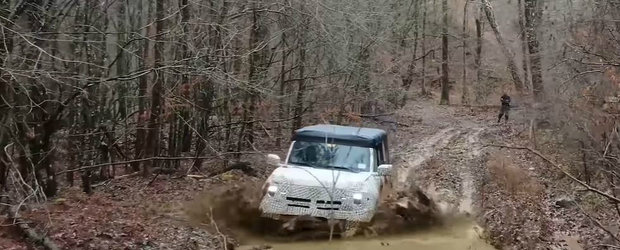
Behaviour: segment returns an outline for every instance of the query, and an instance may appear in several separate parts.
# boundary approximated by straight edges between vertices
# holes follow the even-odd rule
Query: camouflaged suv
[[[316,218],[342,220],[352,222],[367,222],[372,219],[379,204],[380,193],[385,179],[390,173],[392,167],[389,163],[389,156],[386,131],[380,129],[331,125],[314,125],[297,130],[294,134],[286,159],[282,162],[279,156],[271,154],[267,156],[271,163],[278,166],[269,177],[262,188],[264,194],[260,206],[263,216],[271,217],[277,219],[284,216],[309,216]]]

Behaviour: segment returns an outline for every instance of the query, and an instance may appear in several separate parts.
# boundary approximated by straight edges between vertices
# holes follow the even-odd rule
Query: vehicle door
[[[377,163],[377,167],[382,164],[389,164],[389,159],[387,143],[387,139],[386,139],[379,145],[378,145],[375,151],[376,153]],[[390,180],[390,176],[381,176],[377,175],[377,176],[380,180],[380,193],[381,199],[384,199],[393,187],[391,182]]]

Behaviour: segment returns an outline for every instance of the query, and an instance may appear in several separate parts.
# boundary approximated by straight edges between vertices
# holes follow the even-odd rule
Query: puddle
[[[237,249],[249,250],[256,249],[263,249],[284,250],[288,249],[303,250],[372,250],[376,249],[395,250],[415,249],[420,250],[430,249],[437,250],[457,250],[461,249],[476,250],[487,250],[496,249],[479,237],[480,229],[473,221],[463,219],[446,225],[417,232],[382,237],[366,238],[362,237],[347,239],[336,239],[331,241],[306,241],[286,243],[278,242],[270,242],[264,239],[254,238],[246,238],[244,244]],[[264,246],[259,248],[256,246]]]

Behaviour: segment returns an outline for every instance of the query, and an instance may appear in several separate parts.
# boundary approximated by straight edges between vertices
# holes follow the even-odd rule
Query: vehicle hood
[[[278,184],[281,183],[285,183],[305,186],[332,187],[333,184],[335,188],[364,192],[372,186],[369,182],[373,176],[373,173],[369,172],[358,172],[358,173],[345,170],[336,170],[315,168],[299,166],[289,166],[278,167],[270,176],[268,181]]]

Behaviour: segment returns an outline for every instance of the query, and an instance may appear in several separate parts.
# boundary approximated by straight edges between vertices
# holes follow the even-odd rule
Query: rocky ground
[[[397,169],[394,180],[402,191],[417,187],[430,197],[442,215],[464,214],[476,219],[486,230],[485,237],[498,248],[514,249],[596,249],[611,243],[610,238],[582,212],[583,207],[573,205],[576,197],[587,199],[565,190],[575,190],[574,184],[564,179],[539,158],[524,150],[498,148],[492,145],[526,145],[527,121],[520,120],[525,110],[516,110],[511,116],[517,119],[506,124],[496,124],[495,108],[439,106],[428,102],[411,102],[391,116],[372,121],[390,131],[392,158]],[[36,222],[38,231],[44,232],[60,246],[69,249],[232,249],[240,236],[231,229],[233,224],[239,226],[244,218],[251,217],[255,210],[247,209],[255,196],[244,196],[258,189],[247,189],[248,185],[259,185],[270,170],[257,160],[254,165],[259,171],[259,177],[250,177],[238,171],[227,172],[212,178],[202,179],[162,175],[149,186],[147,180],[137,177],[114,180],[101,186],[89,197],[76,188],[62,189],[61,194],[46,205],[22,212],[22,216]],[[0,230],[0,249],[27,249],[19,235],[6,230]],[[213,208],[214,196],[233,205]],[[592,216],[599,221],[606,217],[604,208]],[[559,158],[562,150],[548,151],[553,156]],[[245,191],[232,193],[241,184],[245,185]]]

